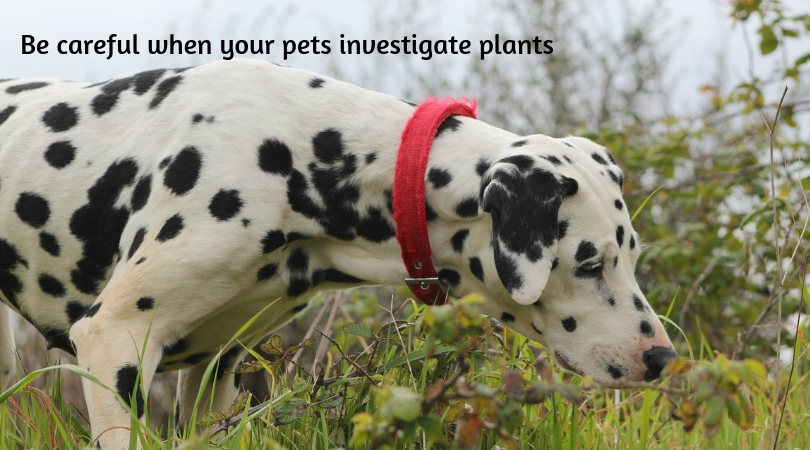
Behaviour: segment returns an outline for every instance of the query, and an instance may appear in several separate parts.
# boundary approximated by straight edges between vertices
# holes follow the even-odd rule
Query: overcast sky
[[[293,0],[229,0],[225,1],[163,0],[116,1],[106,0],[32,0],[24,1],[0,0],[0,79],[40,76],[95,82],[152,68],[190,65],[221,59],[219,40],[232,38],[299,39],[315,36],[337,40],[341,32],[360,37],[372,38],[384,36],[369,36],[371,0],[340,1],[326,0],[297,1]],[[672,71],[678,75],[673,89],[684,104],[694,103],[701,84],[708,80],[717,66],[717,55],[724,52],[730,67],[729,78],[748,72],[748,58],[740,30],[733,30],[727,15],[730,8],[718,0],[661,0],[674,23],[686,22],[686,28],[672,60]],[[108,60],[98,55],[60,55],[54,50],[60,39],[105,39],[113,32],[123,39],[138,34],[140,55],[116,55]],[[482,13],[471,8],[478,3],[469,0],[444,0],[442,13],[435,18],[441,32],[413,29],[417,34],[475,39],[474,48],[481,37],[469,25],[474,14]],[[188,57],[163,57],[146,54],[147,39],[165,39],[171,31],[178,31],[183,38],[210,39],[214,47],[211,55]],[[261,58],[322,72],[326,70],[326,59],[320,55],[299,56],[284,62],[279,54]],[[50,41],[49,55],[22,55],[22,34]],[[649,0],[626,0],[631,4],[649,4]],[[564,51],[565,42],[557,42],[554,51]],[[477,58],[475,50],[471,56],[453,56],[457,58]],[[337,64],[351,65],[352,60],[344,59]]]

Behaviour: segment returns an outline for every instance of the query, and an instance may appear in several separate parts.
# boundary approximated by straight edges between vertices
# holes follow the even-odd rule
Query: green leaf
[[[760,51],[762,55],[766,55],[771,53],[777,49],[779,42],[772,28],[767,25],[763,25],[758,31],[761,37],[760,44]]]
[[[267,343],[261,345],[260,348],[265,352],[272,355],[281,355],[284,353],[282,339],[279,335],[274,335],[270,337]]]
[[[407,388],[395,386],[387,389],[388,398],[379,409],[380,416],[384,419],[389,421],[396,419],[407,422],[411,422],[417,419],[421,414],[421,404],[422,400],[421,395]]]
[[[372,334],[370,328],[365,324],[361,322],[352,322],[342,327],[343,332],[348,334],[357,336],[365,338],[371,338]]]
[[[220,422],[226,419],[225,414],[221,412],[211,410],[213,411],[208,411],[203,414],[197,423],[197,427],[208,427]]]
[[[250,393],[243,390],[236,398],[229,408],[227,413],[227,417],[230,418],[234,417],[239,414],[245,411],[244,410],[250,397]]]
[[[277,426],[291,423],[303,415],[307,406],[307,402],[301,398],[293,397],[290,401],[277,407],[274,412],[275,423]]]
[[[328,409],[340,407],[344,403],[344,398],[342,395],[338,395],[329,393],[325,393],[318,398],[315,403],[318,406],[325,409]]]
[[[424,430],[426,435],[430,440],[444,442],[444,433],[445,427],[439,419],[433,415],[427,415],[417,419],[417,424]]]

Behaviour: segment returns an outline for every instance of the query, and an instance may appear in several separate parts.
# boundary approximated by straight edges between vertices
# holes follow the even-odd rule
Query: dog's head
[[[533,136],[512,155],[498,160],[486,171],[480,186],[481,205],[492,221],[492,246],[496,271],[510,298],[507,305],[502,299],[498,306],[504,308],[499,318],[524,335],[545,345],[559,365],[571,371],[590,376],[603,385],[620,387],[630,382],[657,379],[664,365],[676,356],[663,326],[648,304],[634,277],[634,269],[640,253],[640,243],[621,195],[623,175],[606,149],[582,138],[551,139],[543,136]]]

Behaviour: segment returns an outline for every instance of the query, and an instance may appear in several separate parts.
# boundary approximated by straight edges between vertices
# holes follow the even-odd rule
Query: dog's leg
[[[15,343],[13,333],[13,314],[10,308],[0,302],[0,390],[4,390],[7,386],[10,379],[14,377],[16,370]]]
[[[196,419],[198,422],[203,412],[211,410],[225,412],[234,400],[239,388],[238,381],[239,377],[232,373],[233,370],[243,358],[245,352],[239,344],[222,354],[219,364],[215,366],[207,383],[203,387],[202,380],[209,363],[200,363],[194,366],[181,370],[178,378],[177,391],[177,421],[178,427],[187,427],[200,389],[205,389],[198,408]],[[213,388],[213,398],[210,396]]]
[[[150,319],[125,321],[121,309],[103,292],[96,304],[101,303],[101,307],[93,317],[82,318],[71,328],[70,337],[76,347],[78,364],[87,369],[103,383],[111,388],[128,402],[134,397],[134,409],[139,419],[143,418],[145,402],[150,384],[161,356],[160,333],[150,329]],[[129,448],[131,417],[119,402],[113,393],[87,379],[82,379],[93,435],[104,449],[117,449]]]

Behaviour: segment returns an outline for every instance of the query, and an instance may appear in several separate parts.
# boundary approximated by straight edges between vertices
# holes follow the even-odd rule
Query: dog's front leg
[[[99,301],[106,304],[93,317],[84,317],[71,328],[70,337],[77,350],[78,364],[87,369],[113,392],[88,379],[82,380],[88,407],[93,437],[98,440],[97,447],[116,450],[130,448],[130,432],[133,419],[116,397],[116,392],[128,403],[132,400],[133,409],[139,420],[143,419],[145,404],[150,384],[161,356],[160,333],[150,326],[149,316],[145,315],[145,320],[122,320],[111,302],[103,302],[103,294]]]

